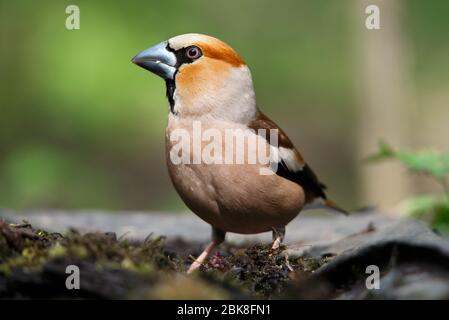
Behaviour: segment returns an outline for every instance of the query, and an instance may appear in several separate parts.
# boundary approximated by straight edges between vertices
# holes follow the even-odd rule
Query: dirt
[[[48,232],[33,228],[29,223],[13,224],[0,220],[0,298],[18,298],[131,299],[144,299],[215,298],[219,299],[232,298],[254,298],[275,299],[283,296],[288,285],[306,277],[325,263],[327,259],[319,259],[304,257],[287,257],[284,246],[274,251],[267,245],[256,244],[224,245],[195,275],[187,276],[186,271],[194,256],[198,254],[204,244],[193,243],[180,239],[166,239],[150,235],[143,241],[132,241],[125,238],[117,238],[114,233],[80,233],[75,230],[70,230],[64,234]],[[67,290],[66,281],[70,273],[66,273],[66,268],[72,264],[80,269],[80,290]]]
[[[182,237],[164,238],[151,235],[140,241],[126,239],[124,235],[118,239],[115,233],[82,233],[72,229],[62,234],[33,228],[29,223],[13,224],[0,220],[0,298],[25,299],[35,298],[106,299],[314,299],[449,299],[449,242],[447,237],[434,232],[425,225],[415,220],[399,219],[384,224],[368,225],[334,241],[308,244],[301,240],[272,251],[270,244],[250,243],[226,243],[195,273],[188,276],[186,270],[196,256],[200,254],[205,244]],[[74,265],[79,269],[79,289],[68,289],[66,282],[74,276],[71,271]],[[377,280],[379,284],[375,290],[366,284],[373,266],[378,270]]]

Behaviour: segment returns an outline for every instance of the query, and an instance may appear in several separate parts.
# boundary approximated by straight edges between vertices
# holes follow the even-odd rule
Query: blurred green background
[[[332,198],[350,209],[377,201],[364,186],[371,183],[364,176],[365,165],[361,161],[367,150],[376,150],[375,139],[384,138],[401,146],[447,148],[449,105],[449,1],[369,1],[381,5],[381,31],[366,30],[364,8],[359,1],[274,1],[262,0],[240,1],[91,1],[0,1],[0,207],[16,209],[39,208],[86,208],[185,211],[172,186],[165,168],[164,135],[167,113],[165,86],[162,80],[130,63],[130,59],[141,50],[178,34],[197,32],[215,36],[230,44],[243,56],[252,71],[259,107],[282,126],[329,189]],[[363,118],[370,114],[364,109],[374,97],[363,95],[377,85],[364,80],[383,67],[364,58],[369,44],[366,37],[372,37],[377,49],[405,64],[395,72],[384,65],[384,78],[391,79],[390,74],[400,74],[399,95],[406,93],[406,99],[401,99],[372,122],[379,124],[369,138],[364,138]],[[67,30],[65,8],[70,4],[79,5],[81,17],[81,30]],[[395,130],[382,130],[382,126],[395,109],[404,114],[395,120],[401,139],[397,140]],[[394,184],[393,176],[376,174],[384,185]],[[384,2],[397,2],[391,8]],[[417,184],[407,179],[408,186]]]

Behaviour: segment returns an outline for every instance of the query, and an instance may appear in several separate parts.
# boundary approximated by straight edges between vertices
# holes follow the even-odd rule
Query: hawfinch
[[[163,78],[166,84],[166,94],[169,102],[168,123],[166,130],[166,150],[168,171],[175,188],[186,205],[197,215],[212,226],[212,241],[190,267],[189,274],[200,266],[215,247],[224,241],[226,232],[249,234],[273,231],[273,250],[279,247],[285,235],[285,226],[306,207],[325,207],[344,213],[345,211],[326,198],[323,185],[292,143],[284,131],[257,108],[250,70],[238,53],[225,43],[213,37],[199,34],[185,34],[169,39],[141,52],[132,59],[133,63]],[[261,150],[269,150],[269,161],[249,159]],[[228,150],[238,153],[246,152],[248,159],[240,162],[234,160],[233,154],[228,158]],[[230,131],[234,136],[230,139],[224,139]],[[233,142],[239,140],[244,142],[234,147]]]

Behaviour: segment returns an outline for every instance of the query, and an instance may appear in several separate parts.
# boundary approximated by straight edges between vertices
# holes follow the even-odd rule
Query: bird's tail
[[[329,199],[317,198],[315,198],[313,202],[307,204],[304,208],[304,210],[313,209],[328,209],[345,215],[349,215],[349,212],[339,206],[333,201]]]

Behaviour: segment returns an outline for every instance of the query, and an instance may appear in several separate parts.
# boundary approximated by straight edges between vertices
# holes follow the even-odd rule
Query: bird
[[[252,234],[271,231],[273,235],[272,250],[278,249],[284,240],[286,225],[302,211],[308,208],[326,208],[345,214],[349,213],[326,196],[325,187],[283,130],[260,110],[257,104],[251,72],[244,60],[232,47],[217,38],[203,34],[189,33],[173,37],[138,53],[131,61],[135,64],[165,79],[168,104],[168,119],[165,135],[166,156],[169,175],[176,191],[190,210],[212,227],[211,241],[189,267],[187,273],[192,273],[205,263],[212,251],[225,240],[226,233]],[[192,153],[194,138],[189,136],[182,142],[175,138],[184,135],[195,135],[195,126],[215,133],[208,136],[226,135],[226,129],[237,133],[237,137],[247,137],[243,146],[248,149],[248,153],[255,153],[263,147],[270,151],[269,162],[263,161],[237,163],[192,161],[196,154]],[[219,143],[213,154],[223,161],[225,147]],[[173,161],[173,155],[179,155],[180,149],[185,161]],[[207,141],[197,139],[200,149],[205,146]],[[232,145],[231,150],[238,151],[242,149]],[[250,145],[250,139],[258,143]]]

